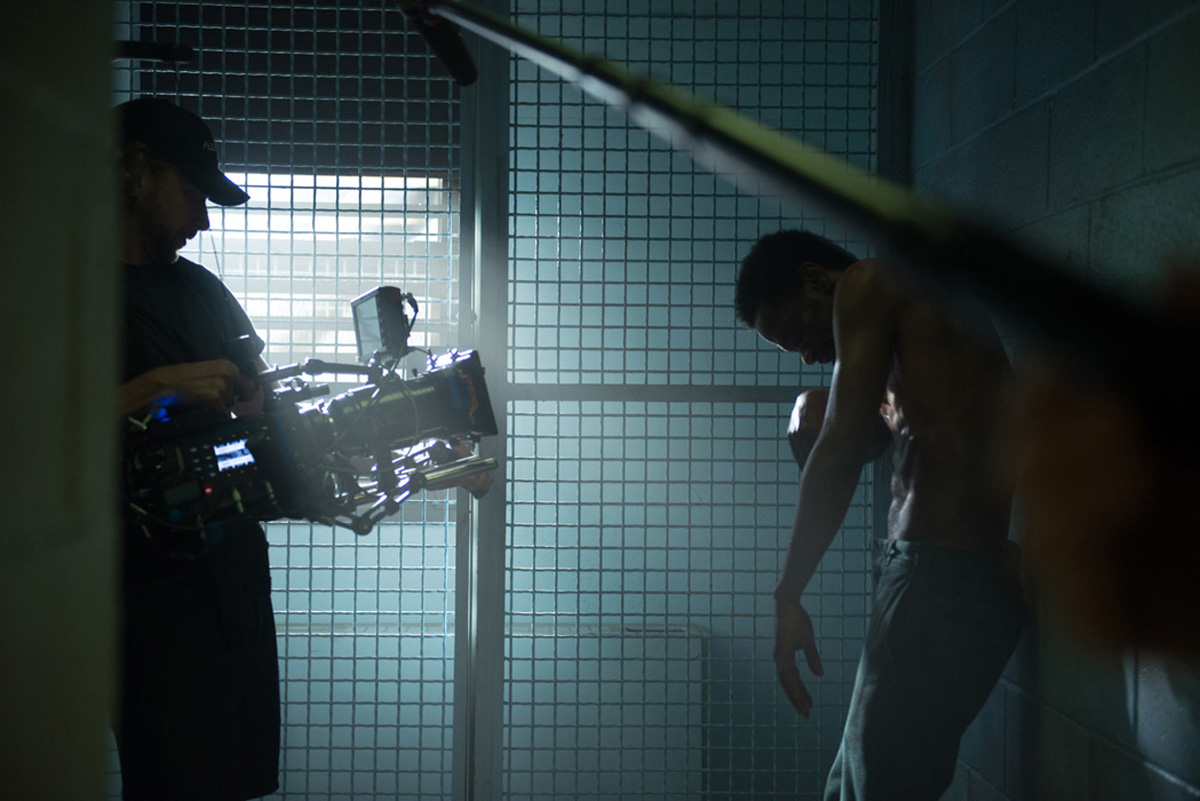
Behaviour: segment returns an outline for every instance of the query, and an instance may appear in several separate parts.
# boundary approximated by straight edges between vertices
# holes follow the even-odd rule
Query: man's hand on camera
[[[234,362],[222,359],[172,365],[156,368],[140,375],[122,385],[120,399],[121,413],[126,416],[158,404],[169,403],[192,407],[207,406],[221,410],[227,409],[235,402],[240,381],[244,380]]]

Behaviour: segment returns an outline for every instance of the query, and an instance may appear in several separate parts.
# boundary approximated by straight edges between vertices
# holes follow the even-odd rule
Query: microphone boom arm
[[[954,214],[940,204],[899,185],[861,171],[821,151],[737,113],[670,86],[633,74],[621,65],[583,53],[519,27],[494,14],[453,0],[426,0],[423,8],[553,73],[615,109],[652,133],[666,136],[675,148],[754,195],[770,185],[787,201],[815,203],[881,244],[895,266],[945,306],[959,304],[966,297],[1016,325],[1017,330],[1042,344],[1065,346],[1083,376],[1127,388],[1141,405],[1162,446],[1177,455],[1191,452],[1200,439],[1193,427],[1178,425],[1200,397],[1196,386],[1182,392],[1175,377],[1180,366],[1200,363],[1200,325],[1161,316],[1143,303],[1082,279],[1061,265],[1023,246],[988,226]]]

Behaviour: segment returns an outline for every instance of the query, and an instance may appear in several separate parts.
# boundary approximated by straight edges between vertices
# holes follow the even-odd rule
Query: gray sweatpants
[[[986,701],[1016,645],[1023,623],[1023,605],[1016,588],[1005,578],[1001,554],[961,551],[924,544],[887,540],[880,543],[875,557],[878,576],[874,606],[841,744],[826,785],[824,801],[937,801],[952,782],[961,737]]]

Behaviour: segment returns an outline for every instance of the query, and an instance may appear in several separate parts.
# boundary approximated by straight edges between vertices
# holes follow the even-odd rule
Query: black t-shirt
[[[229,344],[244,335],[249,335],[249,356],[260,355],[265,345],[240,305],[220,280],[203,267],[181,257],[172,264],[124,265],[124,381],[130,380],[157,367],[232,357]],[[222,537],[213,554],[202,559],[186,559],[148,538],[141,522],[127,515],[124,569],[126,580],[132,584],[194,572],[207,572],[212,564],[226,565],[236,573],[259,576],[266,570],[264,532],[255,522],[226,523],[222,527]],[[152,535],[170,534],[149,526]]]
[[[129,380],[152,369],[175,364],[231,357],[226,343],[249,334],[254,356],[260,354],[265,346],[241,306],[220,280],[206,269],[186,259],[180,258],[175,263],[138,266],[124,265],[125,331],[125,380]]]

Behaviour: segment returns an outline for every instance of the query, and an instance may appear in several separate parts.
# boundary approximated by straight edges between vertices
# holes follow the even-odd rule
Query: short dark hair
[[[748,328],[753,328],[761,305],[766,300],[794,294],[802,290],[803,286],[798,266],[805,262],[815,262],[828,269],[841,270],[860,260],[856,256],[824,237],[805,231],[792,229],[780,231],[762,236],[742,261],[735,288],[734,305],[739,320]]]

